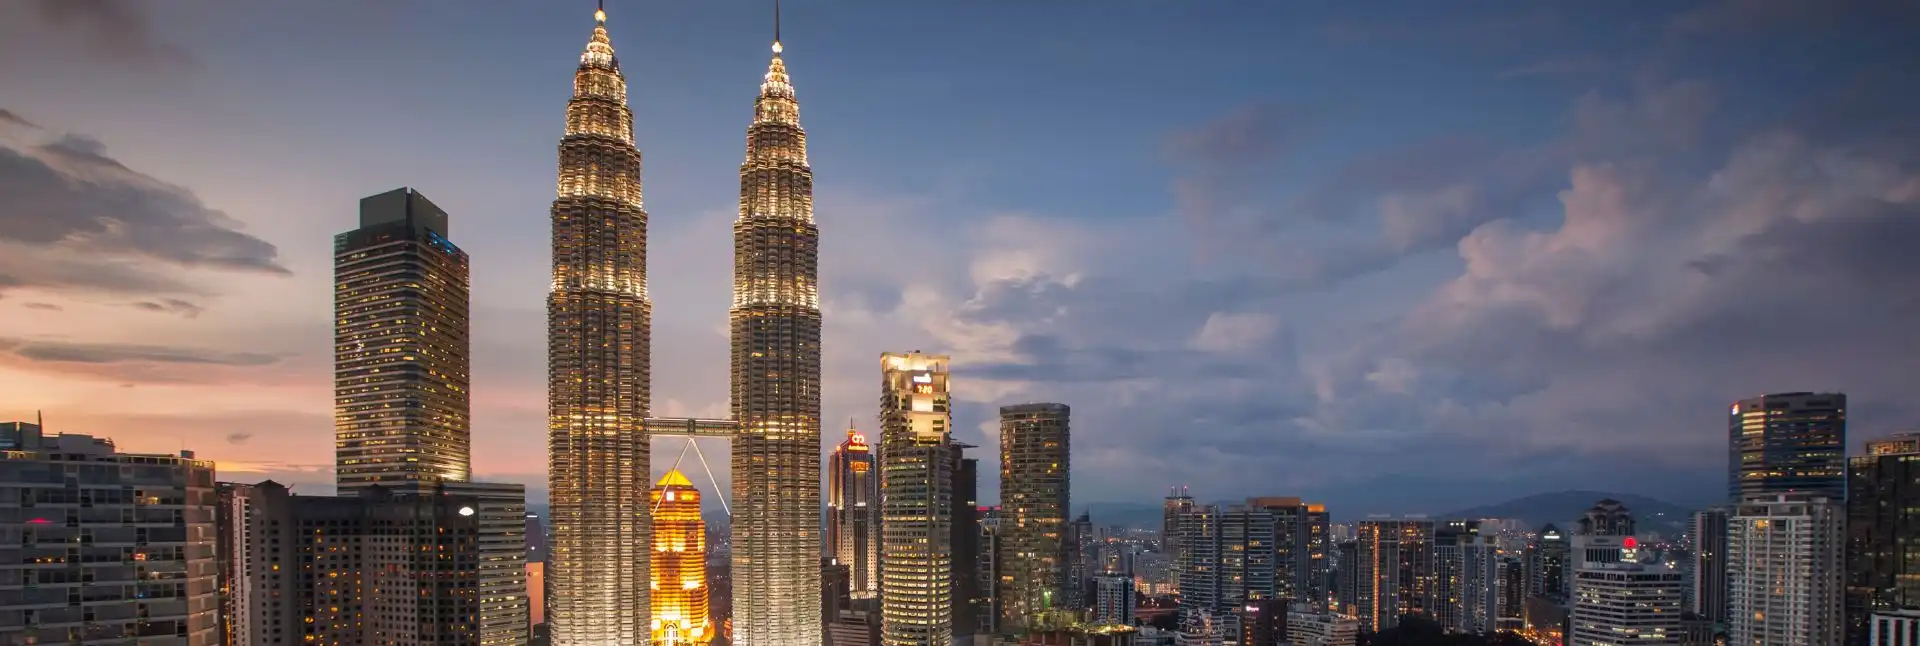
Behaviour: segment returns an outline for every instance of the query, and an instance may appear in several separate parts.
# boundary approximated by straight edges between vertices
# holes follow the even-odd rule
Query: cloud
[[[38,129],[40,127],[13,112],[4,109],[0,109],[0,123],[10,124],[16,126],[26,128]]]
[[[151,301],[140,301],[132,302],[127,306],[150,312],[174,314],[187,318],[194,318],[204,311],[203,307],[188,301],[171,298],[164,298]]]
[[[267,354],[139,344],[70,342],[66,341],[0,338],[0,352],[31,362],[97,364],[143,363],[209,365],[218,366],[263,366],[279,361],[279,357]]]
[[[254,433],[245,431],[227,433],[226,438],[227,442],[231,444],[243,444],[252,439]]]
[[[1532,78],[1541,77],[1564,78],[1579,78],[1595,76],[1609,71],[1611,67],[1605,60],[1595,57],[1589,56],[1576,58],[1559,58],[1544,60],[1508,69],[1499,73],[1500,78]]]
[[[36,14],[44,27],[60,31],[79,40],[78,52],[98,54],[108,61],[158,69],[170,69],[196,65],[196,60],[179,45],[162,41],[155,32],[145,4],[132,0],[34,0]]]
[[[65,308],[57,304],[40,302],[23,303],[23,307],[30,309],[46,311],[61,311]]]
[[[108,156],[103,144],[83,136],[8,136],[0,129],[0,194],[7,197],[0,207],[0,289],[34,288],[148,295],[153,293],[192,294],[201,292],[180,275],[182,269],[280,275],[290,273],[280,263],[276,246],[241,230],[237,221],[203,204],[192,192],[141,173]],[[166,301],[150,301],[166,308]]]

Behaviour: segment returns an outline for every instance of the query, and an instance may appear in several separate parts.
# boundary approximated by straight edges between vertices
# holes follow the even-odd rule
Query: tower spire
[[[594,15],[597,23],[602,24],[606,23],[606,14],[604,10],[604,0],[597,0],[597,7]]]
[[[780,23],[781,21],[780,0],[775,0],[774,25],[774,35],[772,47],[773,53],[777,56],[782,52],[783,48],[781,42]]]

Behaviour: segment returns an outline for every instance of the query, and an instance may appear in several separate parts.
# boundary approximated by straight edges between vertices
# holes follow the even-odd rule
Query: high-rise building
[[[1568,621],[1569,630],[1563,642],[1568,646],[1618,646],[1624,644],[1653,646],[1682,644],[1686,631],[1682,621],[1682,574],[1668,566],[1613,562],[1590,564],[1573,571],[1575,593]]]
[[[955,461],[952,502],[950,514],[951,549],[952,617],[954,634],[958,636],[974,635],[980,631],[978,609],[980,596],[980,525],[978,519],[978,459],[963,457],[964,450],[977,447],[953,441],[951,454]]]
[[[1266,497],[1248,499],[1248,505],[1263,508],[1274,514],[1276,533],[1273,541],[1275,556],[1276,578],[1279,588],[1277,596],[1311,603],[1316,608],[1322,608],[1328,603],[1328,556],[1327,549],[1329,518],[1325,505],[1305,502],[1295,497]]]
[[[999,506],[983,506],[976,508],[977,536],[975,617],[977,621],[975,635],[999,634],[998,621],[1000,610],[997,595],[999,576],[999,552],[998,526]]]
[[[1359,610],[1358,603],[1361,585],[1359,574],[1359,549],[1357,540],[1344,540],[1336,543],[1335,547],[1334,606],[1338,613],[1357,617]]]
[[[1527,545],[1525,557],[1527,570],[1528,596],[1546,599],[1556,603],[1567,602],[1567,592],[1571,586],[1570,568],[1571,554],[1571,541],[1568,535],[1553,524],[1547,524],[1541,528]]]
[[[1504,551],[1499,558],[1498,566],[1500,581],[1499,594],[1498,623],[1500,630],[1517,632],[1524,628],[1525,605],[1528,593],[1527,570],[1519,554]]]
[[[874,469],[873,454],[864,436],[850,426],[846,437],[829,456],[827,545],[833,556],[849,568],[851,598],[873,598],[877,592],[879,521],[878,473]]]
[[[882,643],[888,646],[946,646],[952,638],[951,538],[949,510],[953,491],[950,396],[948,388],[949,357],[912,352],[881,355],[882,384],[880,468],[881,474],[881,581]]]
[[[0,523],[0,579],[8,589],[0,594],[0,642],[12,644],[136,644],[162,646],[212,646],[221,642],[224,626],[217,616],[222,606],[215,527],[218,504],[213,461],[197,460],[189,450],[176,455],[120,453],[111,440],[72,434],[44,435],[38,423],[14,422],[0,427],[0,500],[7,501],[8,522]],[[230,627],[243,633],[267,627],[252,624]]]
[[[1414,614],[1431,615],[1435,600],[1434,521],[1418,519],[1375,519],[1359,522],[1356,528],[1357,555],[1355,606],[1363,631],[1381,631],[1397,625],[1401,616]]]
[[[1321,611],[1310,611],[1302,606],[1293,606],[1287,616],[1288,636],[1294,646],[1354,646],[1358,638],[1359,621],[1353,616]]]
[[[1091,622],[1097,624],[1131,624],[1137,607],[1134,581],[1132,574],[1104,573],[1094,577],[1093,582],[1094,598],[1090,618]]]
[[[374,486],[355,488],[350,496],[298,496],[281,484],[268,481],[256,484],[221,483],[220,543],[232,550],[222,554],[221,585],[235,601],[223,621],[233,628],[234,644],[344,644],[519,646],[529,642],[529,609],[524,541],[524,489],[519,485],[444,482],[425,487],[402,489]]]
[[[1171,563],[1178,564],[1183,559],[1179,540],[1184,514],[1192,510],[1195,502],[1185,486],[1172,488],[1165,500],[1163,513],[1164,517],[1160,540],[1161,551],[1167,554]]]
[[[1739,401],[1732,406],[1729,415],[1729,501],[1738,503],[1750,495],[1798,492],[1819,494],[1837,502],[1844,500],[1846,492],[1846,398],[1845,394],[1800,392],[1767,395]]]
[[[734,284],[730,318],[732,414],[738,426],[732,446],[734,520],[731,527],[736,645],[744,646],[811,646],[823,639],[818,613],[810,607],[819,590],[821,397],[821,328],[817,268],[819,232],[813,217],[813,181],[795,93],[782,58],[783,49],[776,26],[771,58],[757,97],[740,174],[740,212],[734,224]]]
[[[1180,608],[1183,629],[1190,639],[1212,640],[1215,636],[1229,641],[1239,636],[1242,604],[1276,598],[1278,587],[1273,559],[1274,515],[1265,509],[1247,505],[1200,505],[1183,514],[1180,534],[1183,562],[1179,564]]]
[[[1872,612],[1869,618],[1868,625],[1867,642],[1876,646],[1920,646],[1920,609],[1907,608]]]
[[[1864,455],[1853,457],[1850,463],[1847,505],[1847,611],[1849,643],[1864,645],[1863,636],[1870,632],[1867,619],[1871,613],[1889,612],[1902,608],[1920,608],[1920,543],[1912,538],[1920,535],[1920,432],[1910,432],[1867,443]],[[1910,646],[1920,646],[1920,639],[1909,639]]]
[[[1781,493],[1752,495],[1733,509],[1728,528],[1728,631],[1730,644],[1791,644],[1813,646],[1838,646],[1843,639],[1844,511],[1838,501],[1815,493]]]
[[[1241,646],[1290,646],[1291,642],[1288,636],[1288,627],[1289,601],[1282,599],[1270,599],[1251,600],[1241,604],[1238,610],[1241,634],[1237,643]]]
[[[1692,576],[1690,582],[1690,610],[1698,616],[1717,623],[1724,623],[1727,619],[1727,562],[1728,514],[1725,508],[1716,507],[1694,512],[1689,533],[1692,539],[1690,559]]]
[[[370,485],[401,487],[470,479],[470,411],[469,266],[467,254],[449,241],[448,215],[415,189],[401,188],[360,200],[358,228],[335,236],[335,417],[337,486],[343,491]]]
[[[1091,584],[1098,553],[1095,531],[1088,512],[1084,512],[1066,524],[1063,538],[1062,571],[1063,569],[1060,597],[1055,603],[1056,607],[1074,611],[1082,611],[1092,608]]]
[[[548,298],[549,494],[553,530],[549,609],[552,639],[557,646],[638,645],[649,640],[651,519],[648,510],[650,444],[643,423],[650,409],[650,304],[646,283],[646,214],[642,202],[641,155],[634,146],[632,114],[627,105],[626,85],[605,26],[605,11],[595,11],[596,24],[578,64],[559,153],[557,195],[552,205],[552,281]],[[817,508],[809,525],[817,525]]]
[[[706,528],[701,515],[701,494],[679,470],[672,469],[654,484],[649,499],[653,521],[653,553],[651,561],[651,643],[660,646],[697,646],[710,643],[715,633],[711,619],[709,589],[706,567]]]
[[[1434,545],[1435,573],[1434,618],[1445,629],[1456,632],[1489,633],[1499,630],[1500,606],[1500,562],[1497,541],[1494,536],[1483,534],[1479,521],[1448,521],[1437,526]]]
[[[1000,599],[1003,614],[999,623],[1005,631],[1032,625],[1045,612],[1064,602],[1067,568],[1063,561],[1068,551],[1063,541],[1070,507],[1070,407],[1056,403],[1035,403],[1000,407],[1001,512],[998,530],[1002,548]]]

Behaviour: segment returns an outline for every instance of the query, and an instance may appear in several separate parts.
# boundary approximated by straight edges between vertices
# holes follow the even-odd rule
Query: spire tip
[[[604,10],[604,0],[598,0],[596,11],[594,15],[596,22],[602,24],[606,23],[606,14]]]

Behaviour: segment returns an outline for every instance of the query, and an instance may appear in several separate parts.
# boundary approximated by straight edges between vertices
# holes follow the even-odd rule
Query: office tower
[[[880,617],[877,612],[864,608],[853,608],[839,611],[834,620],[827,625],[826,629],[829,646],[877,646],[881,645]]]
[[[1098,552],[1094,532],[1089,513],[1084,512],[1066,525],[1062,542],[1063,552],[1061,561],[1063,570],[1060,597],[1054,602],[1055,607],[1076,611],[1091,609],[1090,587]]]
[[[1040,615],[1063,601],[1067,572],[1063,558],[1067,553],[1064,536],[1070,505],[1070,407],[1056,403],[1036,403],[1000,407],[1001,511],[998,530],[1002,548],[1000,599],[1003,614],[999,623],[1004,630],[1016,630],[1034,624]]]
[[[626,104],[626,85],[605,28],[605,11],[595,11],[596,24],[577,69],[559,153],[557,197],[552,205],[552,282],[548,299],[549,491],[553,530],[549,609],[553,643],[560,646],[635,645],[648,641],[650,517],[646,508],[650,446],[642,424],[650,409],[650,302],[646,286],[646,214],[642,203],[641,156],[633,144],[632,114]]]
[[[1164,503],[1164,517],[1160,540],[1161,551],[1167,554],[1171,562],[1176,564],[1180,563],[1182,558],[1181,548],[1178,538],[1181,530],[1182,516],[1194,508],[1194,501],[1185,486],[1172,488]]]
[[[1094,577],[1094,596],[1090,620],[1093,624],[1131,624],[1136,610],[1136,597],[1133,576],[1129,573],[1104,573]]]
[[[1275,515],[1276,534],[1273,540],[1279,597],[1310,602],[1317,608],[1323,608],[1329,599],[1327,546],[1329,517],[1324,504],[1302,502],[1296,497],[1265,497],[1249,499],[1248,505],[1263,508]]]
[[[1575,595],[1570,613],[1570,627],[1563,644],[1569,646],[1618,646],[1624,644],[1653,646],[1682,644],[1685,632],[1681,617],[1683,575],[1668,566],[1613,562],[1591,564],[1573,571]]]
[[[335,236],[335,416],[337,485],[342,492],[366,485],[407,486],[470,479],[470,410],[469,267],[466,253],[449,241],[448,215],[416,190],[401,188],[360,200],[358,229]]]
[[[1843,636],[1844,510],[1838,501],[1816,493],[1754,494],[1733,509],[1728,527],[1728,608],[1730,644],[1786,644],[1821,646],[1840,644]]]
[[[8,502],[8,522],[0,524],[0,579],[8,589],[0,594],[0,641],[11,644],[114,643],[192,646],[212,646],[221,642],[219,571],[215,530],[218,503],[213,462],[195,459],[189,450],[176,455],[120,453],[111,440],[73,434],[44,435],[40,425],[18,422],[0,426],[0,499]]]
[[[1571,587],[1570,567],[1572,544],[1568,535],[1552,524],[1544,525],[1529,543],[1526,551],[1528,597],[1542,598],[1558,603],[1565,603],[1567,599],[1566,593]]]
[[[1511,553],[1503,553],[1499,558],[1498,564],[1500,581],[1499,594],[1498,625],[1501,630],[1518,631],[1524,629],[1525,604],[1528,592],[1527,571],[1523,561],[1518,555]]]
[[[872,452],[864,436],[850,426],[846,437],[829,456],[827,544],[831,554],[850,569],[851,598],[872,598],[876,594],[878,571],[878,522],[879,506],[877,474],[874,469]]]
[[[1435,620],[1445,629],[1456,632],[1489,633],[1499,630],[1500,588],[1500,561],[1496,538],[1483,533],[1479,521],[1448,521],[1436,527],[1434,550],[1435,566],[1435,602],[1432,608]]]
[[[701,494],[679,470],[672,469],[656,482],[649,495],[653,528],[651,568],[651,643],[657,646],[696,646],[711,643],[715,632],[711,622],[709,589],[706,568],[706,527],[701,515]]]
[[[1729,413],[1729,500],[1737,503],[1754,494],[1801,492],[1818,494],[1835,501],[1843,501],[1846,493],[1846,397],[1843,393],[1796,393],[1771,394],[1734,403]]]
[[[1000,608],[997,593],[999,577],[999,561],[1000,545],[998,535],[999,506],[982,506],[975,511],[978,528],[976,592],[975,613],[977,623],[975,635],[998,634]]]
[[[1403,520],[1378,519],[1362,521],[1356,527],[1356,578],[1355,607],[1363,631],[1375,632],[1396,626],[1401,616],[1413,614],[1432,615],[1435,587],[1434,557],[1433,550],[1435,526],[1434,521],[1413,519]]]
[[[1920,534],[1920,432],[1910,432],[1867,443],[1865,453],[1850,460],[1847,506],[1847,611],[1849,643],[1858,644],[1868,632],[1867,619],[1870,613],[1891,611],[1900,608],[1920,608],[1920,544],[1912,539]],[[1920,646],[1920,640],[1913,640],[1911,646]]]
[[[952,586],[952,611],[953,631],[955,635],[972,635],[979,632],[978,601],[981,597],[978,573],[980,566],[980,530],[977,501],[978,459],[963,457],[964,450],[978,447],[953,441],[951,454],[955,461],[950,525],[952,558],[950,579]]]
[[[821,325],[817,269],[819,231],[813,219],[812,177],[795,92],[783,62],[777,15],[772,54],[758,94],[740,173],[740,211],[734,226],[734,285],[730,316],[732,412],[738,427],[732,450],[734,519],[732,527],[735,587],[736,643],[745,646],[806,646],[819,643],[822,633],[817,614],[808,608],[818,589],[819,516]]]
[[[350,496],[296,496],[284,485],[269,481],[251,485],[221,483],[223,506],[236,511],[221,514],[220,542],[233,547],[221,586],[251,602],[235,605],[230,625],[244,626],[251,636],[232,643],[264,644],[521,645],[529,641],[529,612],[524,557],[524,492],[521,486],[444,482],[425,488],[393,489],[382,486],[356,488]]]
[[[1287,615],[1288,636],[1293,646],[1354,646],[1357,641],[1360,621],[1349,615],[1321,612],[1308,612],[1301,606],[1294,606]]]
[[[881,355],[882,384],[880,468],[881,474],[881,583],[882,642],[887,646],[945,646],[952,638],[951,598],[951,532],[952,464],[950,395],[948,388],[949,357],[912,352]]]
[[[1334,607],[1341,614],[1357,616],[1359,593],[1361,582],[1359,578],[1359,553],[1357,540],[1346,540],[1336,543]]]
[[[1270,598],[1249,601],[1241,605],[1238,611],[1241,636],[1238,642],[1239,646],[1290,646],[1291,642],[1288,636],[1288,619],[1289,609],[1287,600]]]
[[[832,623],[841,611],[853,608],[851,593],[851,572],[848,566],[838,562],[834,557],[822,557],[820,561],[820,574],[822,581],[820,597],[821,618],[824,625]]]
[[[1693,513],[1689,534],[1692,538],[1690,559],[1692,574],[1690,588],[1691,612],[1717,623],[1724,623],[1727,619],[1727,566],[1728,514],[1726,509],[1715,507]]]

